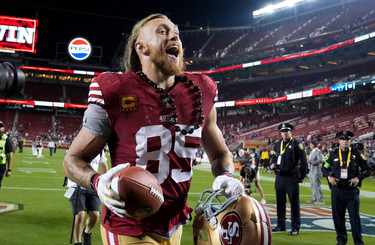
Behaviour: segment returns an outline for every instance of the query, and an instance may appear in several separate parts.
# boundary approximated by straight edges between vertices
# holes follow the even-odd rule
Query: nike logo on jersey
[[[166,122],[171,122],[172,120],[172,116],[170,115],[162,115],[158,118],[161,120],[159,121],[163,123]]]

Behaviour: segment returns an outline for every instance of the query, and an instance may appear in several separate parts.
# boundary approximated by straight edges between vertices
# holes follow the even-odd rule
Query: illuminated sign
[[[346,91],[350,89],[355,89],[355,84],[354,82],[350,82],[350,83],[339,84],[337,85],[331,86],[331,92],[339,92]]]
[[[89,41],[83,38],[79,37],[77,37],[70,41],[68,47],[68,52],[71,57],[76,60],[81,61],[86,60],[91,54],[92,50],[91,45]]]
[[[0,16],[0,51],[5,52],[14,52],[18,51],[36,53],[35,44],[36,46],[38,20],[25,18],[4,16]]]

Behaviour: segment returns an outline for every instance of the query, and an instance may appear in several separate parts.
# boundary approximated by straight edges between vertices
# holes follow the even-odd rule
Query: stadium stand
[[[26,145],[30,147],[33,140],[41,140],[45,142],[45,145],[51,139],[56,142],[60,142],[60,146],[65,148],[73,139],[77,134],[81,126],[82,120],[82,116],[78,115],[56,115],[52,112],[43,112],[32,110],[6,110],[2,109],[4,117],[4,122],[6,122],[6,130],[12,137],[22,136],[26,141]]]
[[[63,116],[59,115],[55,117],[55,128],[56,134],[58,138],[63,138],[69,141],[70,141],[76,136],[78,132],[81,127],[82,122],[82,118],[81,117],[71,116]]]
[[[278,115],[270,113],[266,114],[241,116],[235,115],[227,117],[219,117],[219,124],[226,139],[229,146],[236,145],[238,141],[264,141],[273,142],[281,137],[277,128],[281,122],[290,122],[294,127],[293,136],[299,139],[303,138],[306,139],[308,135],[322,144],[331,145],[336,133],[343,130],[348,130],[353,131],[356,135],[356,139],[360,136],[374,131],[373,123],[375,123],[375,97],[373,96],[368,98],[364,101],[353,105],[331,105],[327,107],[319,109],[314,109],[306,114],[299,114],[295,111],[288,114]]]
[[[361,1],[349,1],[344,5],[339,2],[329,1],[325,4],[321,3],[311,3],[310,8],[305,9],[301,8],[298,16],[285,16],[276,22],[278,15],[274,16],[272,21],[253,24],[239,28],[222,28],[192,31],[181,31],[181,38],[184,44],[185,52],[185,57],[189,60],[193,60],[195,64],[192,69],[201,70],[206,67],[207,60],[210,60],[211,68],[240,63],[246,61],[256,60],[260,58],[274,57],[294,52],[300,52],[315,48],[323,47],[333,42],[358,36],[375,29],[375,21],[374,17],[375,3],[371,1],[359,0]],[[203,67],[195,66],[202,60]],[[223,59],[217,62],[216,58]],[[316,9],[312,11],[311,7]]]
[[[38,138],[47,139],[53,134],[52,117],[50,113],[47,112],[23,111],[21,112],[16,112],[14,122],[15,127],[20,134],[28,139],[34,139]]]
[[[0,109],[1,117],[1,121],[3,122],[6,129],[6,131],[11,130],[12,130],[13,123],[15,114],[15,112],[14,110],[10,110],[3,108]]]

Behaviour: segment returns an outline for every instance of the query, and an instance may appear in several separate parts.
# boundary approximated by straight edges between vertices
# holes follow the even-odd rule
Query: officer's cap
[[[341,131],[337,133],[336,132],[336,137],[342,140],[350,140],[354,135],[355,134],[349,131],[343,130],[345,131]]]
[[[2,121],[0,121],[0,128],[4,127],[4,125]]]
[[[278,128],[280,131],[291,131],[293,130],[293,126],[291,124],[287,123],[283,123],[279,125]]]

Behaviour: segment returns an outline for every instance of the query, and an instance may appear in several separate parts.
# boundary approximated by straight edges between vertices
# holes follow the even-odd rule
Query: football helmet
[[[267,245],[271,245],[271,225],[269,217],[265,209],[258,201],[251,197],[244,194],[226,198],[221,194],[221,190],[214,191],[210,189],[203,192],[195,208],[196,215],[193,224],[194,245],[201,245]],[[207,199],[203,200],[204,196]]]

